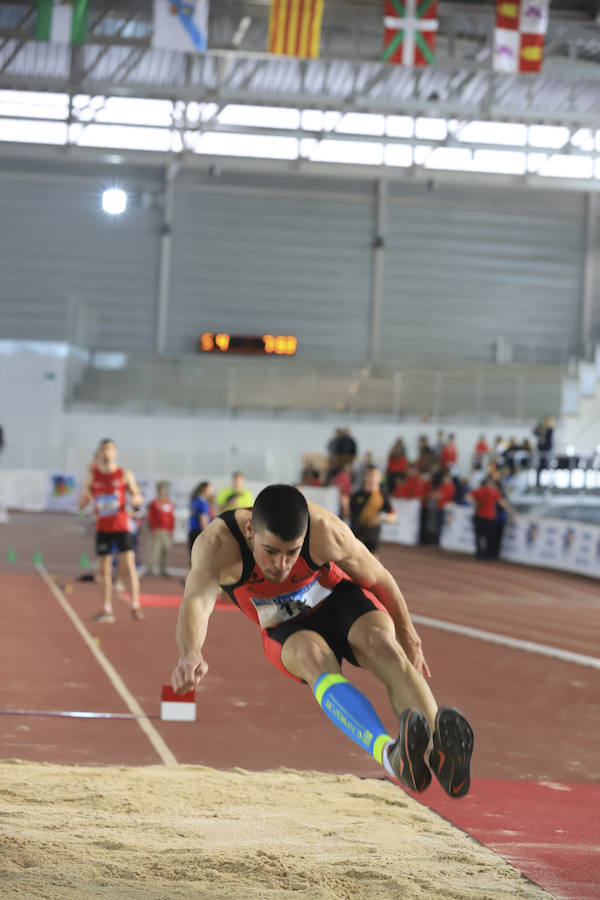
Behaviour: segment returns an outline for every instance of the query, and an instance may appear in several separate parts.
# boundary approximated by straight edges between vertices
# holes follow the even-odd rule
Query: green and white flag
[[[87,36],[87,19],[89,0],[74,0],[67,2],[63,0],[38,0],[38,6],[35,30],[35,40],[55,43],[70,44],[83,44]]]

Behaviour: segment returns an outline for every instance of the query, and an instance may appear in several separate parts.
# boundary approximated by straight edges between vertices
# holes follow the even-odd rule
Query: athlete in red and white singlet
[[[139,601],[139,581],[136,569],[129,515],[126,508],[127,494],[133,507],[140,507],[143,501],[134,477],[131,472],[116,466],[116,446],[112,440],[104,440],[99,445],[94,463],[90,466],[84,487],[79,500],[79,508],[83,509],[92,503],[96,517],[96,552],[99,558],[103,595],[103,610],[93,617],[97,622],[109,623],[114,622],[112,599],[112,550],[117,549],[119,556],[119,564],[123,566],[130,590],[130,610],[134,619],[143,619]]]
[[[176,631],[180,659],[172,674],[172,686],[177,693],[194,689],[209,670],[202,651],[219,586],[260,629],[266,656],[281,672],[311,687],[320,706],[330,720],[412,790],[422,791],[430,784],[432,771],[450,796],[463,796],[470,788],[469,766],[473,743],[473,731],[464,716],[452,707],[438,707],[424,676],[430,675],[420,641],[403,597],[393,577],[336,515],[306,500],[297,489],[287,485],[270,485],[258,495],[253,508],[231,511],[214,520],[195,541]],[[393,742],[367,698],[341,674],[343,660],[368,669],[385,685],[401,731]]]
[[[128,513],[126,509],[126,497],[127,487],[122,469],[118,468],[112,472],[103,472],[98,465],[92,465],[92,479],[89,490],[93,497],[94,508],[96,516],[96,531],[101,532],[128,532],[130,523]]]

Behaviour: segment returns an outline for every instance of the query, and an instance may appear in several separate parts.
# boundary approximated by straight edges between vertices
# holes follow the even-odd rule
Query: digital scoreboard
[[[251,335],[231,335],[227,333],[219,333],[205,332],[200,336],[198,347],[199,352],[212,353],[229,353],[255,355],[265,355],[270,354],[288,356],[296,355],[298,343],[296,336],[266,334],[261,336]]]

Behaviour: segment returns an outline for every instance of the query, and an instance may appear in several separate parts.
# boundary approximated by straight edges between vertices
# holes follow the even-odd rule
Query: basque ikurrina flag
[[[268,52],[276,54],[293,56],[301,58],[318,58],[319,52],[324,0],[271,0],[269,22],[268,45]]]
[[[383,61],[408,66],[424,66],[433,64],[436,34],[438,26],[437,13],[438,0],[385,0],[384,23],[384,40]]]
[[[42,41],[67,44],[83,44],[87,36],[87,20],[89,0],[73,0],[73,2],[64,2],[64,0],[38,0],[37,13],[34,36],[36,41]]]
[[[544,42],[549,16],[549,0],[496,0],[496,18],[494,36],[494,44],[493,67],[495,71],[513,74],[524,72],[536,73],[541,71],[543,60]]]

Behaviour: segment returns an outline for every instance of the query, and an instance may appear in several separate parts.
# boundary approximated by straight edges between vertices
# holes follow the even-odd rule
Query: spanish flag
[[[295,56],[302,58],[317,58],[319,54],[320,39],[324,0],[271,0],[269,23],[268,51],[275,54]]]

